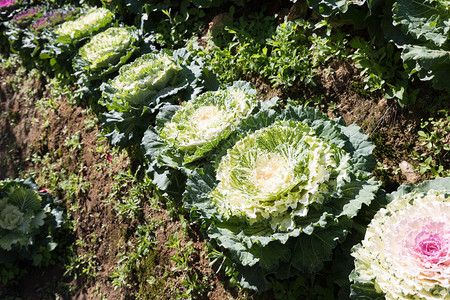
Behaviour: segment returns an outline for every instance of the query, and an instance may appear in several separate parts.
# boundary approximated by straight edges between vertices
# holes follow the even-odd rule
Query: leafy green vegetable
[[[50,252],[55,248],[57,244],[54,239],[53,235],[56,229],[62,226],[63,218],[62,212],[57,206],[54,199],[46,192],[37,192],[37,187],[31,179],[23,181],[21,180],[6,180],[0,182],[0,266],[6,264],[12,263],[18,260],[33,260],[33,265],[41,265],[43,257],[38,254],[44,251]]]
[[[93,74],[97,73],[106,74],[110,73],[118,69],[122,63],[123,65],[136,49],[136,44],[139,39],[137,29],[133,27],[112,27],[104,31],[93,36],[88,43],[81,47],[74,62],[74,69]]]
[[[57,41],[60,43],[66,44],[68,43],[72,44],[84,38],[91,36],[97,32],[102,30],[112,22],[114,18],[114,14],[109,10],[103,7],[97,8],[94,7],[89,9],[78,18],[78,19],[65,22],[55,28],[55,32],[57,35]]]
[[[198,94],[205,87],[216,88],[215,79],[203,71],[203,63],[197,59],[193,59],[188,51],[183,48],[172,52],[164,51],[145,54],[128,64],[121,67],[118,76],[101,85],[102,97],[99,102],[110,111],[104,114],[103,127],[107,130],[107,135],[114,144],[126,147],[135,143],[139,144],[143,134],[150,124],[154,123],[155,117],[161,107],[168,103],[172,104],[188,100]],[[130,125],[140,129],[133,132],[127,129]]]
[[[41,17],[44,11],[43,7],[38,6],[34,6],[16,14],[13,17],[9,22],[4,23],[6,29],[4,33],[8,40],[10,47],[11,52],[16,53],[21,53],[23,50],[23,44],[22,40],[24,39],[27,26],[32,22],[38,18]]]
[[[379,210],[368,226],[364,240],[352,249],[355,260],[355,268],[350,277],[353,282],[351,289],[351,299],[444,299],[450,296],[449,282],[450,236],[450,224],[448,216],[450,212],[450,178],[439,178],[417,185],[407,184],[402,186],[395,192],[386,196],[388,203],[385,208]]]
[[[231,86],[224,90],[210,91],[200,95],[179,108],[173,115],[170,121],[165,123],[159,132],[161,137],[169,147],[185,153],[184,163],[187,163],[203,157],[206,151],[212,150],[213,144],[217,144],[221,139],[225,139],[232,131],[234,127],[238,126],[239,122],[250,114],[256,106],[257,102],[257,92],[249,83],[243,82],[236,82]]]
[[[243,119],[249,116],[258,107],[256,91],[250,83],[244,82],[235,82],[233,85],[221,90],[205,92],[181,106],[167,106],[162,108],[157,118],[156,128],[150,127],[144,134],[142,144],[144,154],[150,165],[149,172],[161,190],[167,191],[167,187],[171,186],[170,181],[174,174],[167,175],[174,169],[189,174],[193,167],[192,163],[196,163],[217,147],[221,142],[229,137]],[[170,171],[160,174],[164,168]],[[175,187],[177,191],[182,191],[179,187]]]
[[[50,65],[54,71],[65,75],[70,79],[73,73],[72,64],[66,62],[71,62],[78,51],[81,44],[85,42],[90,37],[113,25],[114,13],[107,9],[102,7],[98,8],[93,8],[86,8],[82,9],[78,18],[73,20],[68,20],[58,25],[54,28],[43,29],[42,34],[47,40],[39,56],[42,60],[49,60]]]
[[[273,111],[265,110],[244,120],[231,140],[228,151],[219,151],[216,158],[211,163],[217,162],[215,168],[207,166],[195,170],[188,179],[184,199],[186,207],[191,210],[191,218],[202,223],[208,237],[216,240],[238,265],[242,286],[260,291],[267,288],[266,275],[273,274],[281,280],[297,273],[313,273],[320,270],[324,261],[331,259],[332,251],[338,243],[343,241],[352,226],[352,220],[364,204],[369,205],[374,198],[379,185],[369,174],[375,165],[372,154],[373,146],[357,125],[347,126],[340,120],[331,120],[321,113],[313,109],[298,107],[289,107],[278,116]]]

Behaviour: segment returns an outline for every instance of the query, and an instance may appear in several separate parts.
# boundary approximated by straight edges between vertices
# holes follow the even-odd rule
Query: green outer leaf
[[[41,202],[36,192],[32,190],[26,189],[15,189],[8,193],[9,203],[10,203],[18,207],[20,211],[24,212],[29,211],[36,213],[41,207]]]
[[[121,113],[113,110],[101,114],[102,129],[105,133],[105,135],[113,146],[116,146],[124,148],[133,145],[139,145],[142,139],[143,134],[152,123],[155,117],[155,113],[152,113],[151,110],[131,109],[129,111]]]
[[[362,6],[366,4],[366,1],[356,1],[336,0],[308,0],[308,6],[314,10],[324,17],[328,17],[334,14],[339,13],[346,13],[350,5]]]
[[[410,72],[410,76],[417,73],[419,78],[424,81],[431,81],[433,87],[437,89],[450,91],[450,80],[447,74],[450,67],[450,42],[449,38],[450,24],[449,20],[450,14],[450,10],[447,3],[431,0],[416,0],[412,1],[400,0],[395,3],[392,12],[392,19],[389,12],[386,12],[386,16],[382,22],[382,27],[386,37],[395,43],[402,51],[401,56],[404,62],[405,69]]]
[[[437,89],[445,89],[450,92],[450,78],[448,75],[448,71],[450,68],[450,51],[447,50],[431,49],[425,46],[413,45],[402,45],[403,50],[401,56],[406,66],[407,66],[411,73],[417,71],[421,80],[427,81],[431,79],[433,86]]]
[[[448,20],[450,17],[450,8],[444,7],[446,2],[440,3],[439,1],[427,0],[397,0],[393,9],[393,26],[401,25],[402,29],[405,34],[409,34],[418,41],[430,41],[438,47],[442,47],[449,40],[449,27]]]
[[[433,180],[428,180],[416,185],[409,183],[402,185],[395,192],[385,195],[389,203],[394,199],[403,195],[413,192],[428,192],[429,190],[444,191],[450,191],[450,176],[445,178],[437,178]]]

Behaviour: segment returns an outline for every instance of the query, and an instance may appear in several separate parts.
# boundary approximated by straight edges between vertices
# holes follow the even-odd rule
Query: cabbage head
[[[64,75],[68,78],[73,79],[73,74],[72,61],[78,52],[79,48],[87,39],[113,25],[113,21],[115,16],[113,12],[103,7],[97,8],[93,7],[81,8],[79,15],[76,19],[69,18],[55,27],[51,28],[44,28],[40,34],[46,41],[39,55],[40,60],[47,60],[53,71]]]
[[[118,75],[102,87],[103,93],[103,98],[101,102],[108,110],[114,110],[120,112],[128,111],[133,107],[151,106],[154,102],[157,105],[159,98],[163,98],[169,89],[175,91],[184,87],[187,83],[182,76],[178,77],[181,70],[181,66],[176,64],[173,58],[169,53],[163,52],[145,54],[138,58],[134,61],[120,68]]]
[[[304,107],[288,107],[279,115],[270,110],[264,110],[244,120],[239,127],[237,133],[230,140],[227,151],[220,150],[209,166],[196,169],[188,179],[184,196],[185,205],[191,212],[191,217],[202,224],[208,237],[216,241],[236,264],[244,287],[261,291],[267,288],[266,276],[272,274],[280,280],[299,273],[311,274],[320,270],[324,261],[331,260],[332,252],[339,242],[343,241],[352,227],[352,220],[364,205],[370,205],[380,185],[371,177],[371,171],[376,164],[372,155],[373,145],[357,125],[346,126],[341,119],[331,120],[317,110]]]
[[[119,70],[119,74],[101,85],[102,95],[99,103],[107,108],[108,112],[103,114],[103,127],[112,144],[125,147],[135,144],[140,144],[144,133],[150,125],[154,125],[156,115],[163,106],[189,100],[201,92],[207,86],[214,88],[214,78],[203,71],[203,62],[196,58],[192,58],[189,52],[185,49],[180,49],[173,51],[163,51],[144,54],[132,62],[122,66]]]
[[[17,264],[26,261],[30,262],[34,266],[42,266],[47,265],[53,261],[52,252],[58,245],[55,234],[63,225],[63,213],[58,206],[55,199],[47,192],[43,190],[38,192],[37,186],[31,178],[26,180],[14,179],[16,180],[7,179],[0,182],[0,269],[12,267],[17,267]],[[7,273],[0,272],[0,282],[6,283],[13,278]]]
[[[114,18],[114,13],[107,9],[103,7],[97,8],[94,7],[89,9],[78,18],[74,20],[71,20],[64,22],[56,27],[54,31],[57,35],[57,42],[64,44],[73,44],[84,38],[86,38],[94,34],[103,29],[107,26],[111,24]]]
[[[25,246],[31,243],[31,237],[38,228],[44,224],[45,212],[42,210],[40,198],[36,192],[25,188],[17,187],[15,188],[11,188],[7,193],[0,201],[0,231],[2,231],[0,242],[0,247],[5,250],[11,250],[13,245]]]
[[[150,173],[160,189],[165,190],[170,180],[165,180],[154,170],[166,167],[179,170],[189,175],[192,168],[191,164],[200,160],[213,150],[235,130],[242,120],[248,117],[258,107],[257,93],[250,83],[239,81],[230,86],[216,91],[208,91],[181,105],[175,106],[167,106],[163,108],[157,118],[156,128],[151,127],[145,132],[142,144],[147,161],[151,163]]]
[[[110,28],[91,37],[90,41],[80,48],[77,55],[74,60],[74,69],[80,73],[86,74],[88,78],[99,77],[110,73],[116,70],[127,61],[137,48],[137,44],[139,40],[139,36],[136,27],[110,27]]]
[[[426,181],[419,185],[406,184],[402,186],[394,193],[387,195],[388,204],[375,215],[368,227],[363,241],[352,249],[352,255],[355,259],[355,268],[350,276],[353,283],[351,287],[351,299],[450,299],[450,178],[439,178],[432,181]]]

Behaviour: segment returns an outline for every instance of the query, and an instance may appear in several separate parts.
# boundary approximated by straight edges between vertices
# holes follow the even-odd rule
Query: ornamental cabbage
[[[172,104],[188,100],[198,94],[204,87],[215,89],[215,79],[203,70],[203,64],[200,60],[191,58],[190,53],[183,48],[172,52],[168,51],[154,52],[143,55],[132,62],[121,67],[118,76],[101,85],[102,97],[98,102],[110,111],[103,114],[103,126],[112,144],[127,147],[133,144],[140,144],[143,134],[150,125],[154,123],[155,117],[161,107],[167,104]]]
[[[11,52],[16,53],[21,53],[23,49],[24,44],[23,40],[25,39],[27,31],[26,27],[33,21],[42,16],[44,9],[39,6],[34,6],[16,14],[14,16],[9,22],[4,23],[6,29],[4,33],[8,40]],[[23,55],[25,59],[29,53]]]
[[[114,13],[105,8],[102,7],[98,8],[87,8],[81,9],[80,15],[76,19],[70,20],[69,19],[53,28],[46,28],[39,34],[47,40],[38,57],[42,60],[49,60],[49,64],[55,72],[63,74],[68,78],[73,77],[73,70],[71,62],[78,51],[80,46],[90,37],[100,32],[113,25]]]
[[[230,148],[218,151],[211,162],[214,168],[207,166],[196,169],[188,179],[184,199],[186,207],[191,210],[191,218],[202,223],[208,237],[215,240],[238,266],[242,286],[260,291],[267,288],[266,275],[273,274],[279,279],[284,279],[298,273],[314,273],[321,269],[324,261],[331,259],[333,248],[343,241],[352,227],[352,219],[357,215],[363,204],[369,205],[374,198],[379,185],[370,175],[375,163],[372,155],[373,145],[356,124],[346,127],[341,119],[331,120],[317,110],[299,107],[288,107],[279,116],[270,110],[264,110],[242,121],[236,134],[231,137]]]
[[[15,266],[16,262],[27,261],[32,261],[33,266],[38,266],[47,265],[53,259],[50,252],[54,250],[57,245],[54,235],[57,230],[62,227],[63,221],[63,214],[50,194],[44,191],[38,191],[37,186],[31,178],[26,180],[8,180],[0,181],[0,269]],[[5,283],[12,279],[8,273],[0,272],[0,282]]]
[[[450,178],[440,178],[432,181],[427,181],[417,186],[409,184],[400,187],[397,192],[387,195],[389,203],[375,215],[368,227],[363,242],[354,247],[352,255],[355,259],[355,268],[350,277],[354,283],[351,287],[353,299],[381,298],[383,296],[387,299],[450,299]]]
[[[42,7],[38,6],[33,7],[29,8],[28,9],[15,15],[14,16],[11,21],[12,24],[22,29],[28,26],[32,21],[41,16],[42,16],[43,11]]]
[[[247,117],[254,111],[258,104],[256,91],[248,82],[236,82],[231,86],[225,89],[206,92],[189,101],[182,106],[167,106],[162,108],[157,118],[157,126],[148,128],[143,137],[142,146],[146,158],[149,162],[150,166],[148,171],[156,184],[160,189],[167,192],[174,184],[176,192],[182,193],[184,189],[183,185],[179,183],[172,184],[171,180],[174,176],[175,169],[188,174],[193,167],[192,163],[204,158],[209,152],[213,150],[234,131],[241,121]]]
[[[71,44],[75,43],[84,38],[86,38],[105,28],[107,26],[112,22],[114,18],[114,14],[110,11],[103,7],[98,8],[91,8],[83,14],[78,19],[74,20],[67,21],[63,23],[56,27],[55,32],[58,37],[57,41],[64,44],[70,43]]]
[[[78,8],[73,7],[69,7],[54,9],[47,12],[40,18],[34,21],[31,25],[31,30],[35,32],[39,32],[46,28],[51,28],[65,21],[69,20],[79,12]]]
[[[257,103],[256,90],[247,83],[241,82],[236,82],[232,86],[222,90],[205,92],[182,106],[174,113],[170,121],[165,123],[160,132],[161,139],[170,147],[187,154],[185,157],[185,163],[198,159],[204,156],[204,150],[212,150],[210,144],[214,142],[216,143],[223,139],[227,138],[232,131],[237,125],[253,111]]]
[[[81,73],[86,73],[88,77],[99,77],[110,73],[116,70],[129,59],[131,55],[136,49],[136,44],[139,39],[138,33],[136,27],[112,27],[93,36],[88,43],[87,43],[79,49],[78,55],[74,60],[74,69]]]
[[[142,107],[158,100],[152,98],[159,97],[159,92],[166,92],[167,87],[173,87],[179,80],[177,76],[182,67],[176,65],[171,55],[167,53],[162,52],[158,53],[148,53],[136,59],[135,61],[120,68],[118,76],[108,82],[108,84],[102,87],[103,93],[103,98],[101,102],[108,110],[115,110],[119,112],[123,112],[128,110],[132,107]],[[181,80],[181,87],[186,84],[185,80]]]

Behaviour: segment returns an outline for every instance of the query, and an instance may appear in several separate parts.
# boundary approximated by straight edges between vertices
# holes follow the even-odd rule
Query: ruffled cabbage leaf
[[[110,73],[116,70],[129,59],[131,55],[137,48],[137,44],[139,40],[138,30],[134,27],[111,27],[106,30],[93,36],[88,43],[87,43],[80,48],[77,55],[74,60],[74,70],[87,74],[87,78],[97,78]]]
[[[363,205],[369,205],[374,198],[380,184],[370,177],[376,162],[371,154],[374,146],[357,125],[346,126],[341,119],[331,120],[317,110],[304,107],[288,107],[279,115],[270,110],[264,110],[242,122],[237,133],[229,140],[230,148],[226,151],[220,150],[217,157],[211,161],[211,165],[196,169],[188,179],[184,196],[184,204],[191,212],[191,218],[202,224],[208,238],[214,239],[235,262],[240,273],[242,286],[260,291],[267,289],[266,275],[273,274],[280,280],[299,273],[314,273],[321,269],[324,261],[331,260],[332,252],[339,242],[343,241],[352,227],[352,221]]]
[[[352,282],[350,299],[446,299],[450,297],[450,269],[449,265],[450,255],[450,222],[448,217],[450,213],[450,178],[438,178],[418,185],[408,184],[402,185],[393,193],[384,195],[388,204],[378,211],[367,228],[364,240],[353,247],[352,252],[355,267],[349,277]]]
[[[177,170],[187,174],[210,152],[216,148],[234,132],[239,123],[260,107],[257,97],[257,93],[253,86],[247,82],[239,81],[228,87],[214,91],[208,91],[181,105],[172,105],[163,107],[158,115],[155,128],[150,126],[145,133],[141,144],[146,159],[150,164],[149,172],[159,188],[165,192],[170,185],[170,178],[166,177],[170,172],[161,172],[161,170]],[[177,188],[177,192],[184,190]]]
[[[109,25],[113,22],[114,18],[114,13],[104,7],[100,7],[98,8],[94,7],[89,9],[85,12],[78,18],[74,20],[67,21],[57,26],[54,31],[57,35],[57,42],[65,44],[73,44],[83,39],[88,38],[101,31],[105,29]]]
[[[201,92],[204,87],[216,88],[216,79],[204,70],[202,61],[192,57],[186,49],[172,51],[165,51],[148,53],[143,55],[132,62],[121,67],[118,75],[101,85],[102,97],[98,102],[107,108],[108,112],[103,114],[103,127],[110,141],[115,145],[125,147],[135,144],[140,144],[144,132],[150,125],[154,124],[155,118],[161,107],[167,104],[173,104],[188,100]],[[138,129],[133,131],[127,129],[130,125]]]
[[[55,199],[47,192],[43,191],[37,192],[37,186],[31,178],[26,180],[6,180],[0,182],[0,265],[12,263],[18,260],[32,260],[34,265],[41,266],[43,256],[42,252],[50,252],[54,250],[57,244],[54,238],[55,231],[62,226],[64,220],[62,211],[58,206]]]

